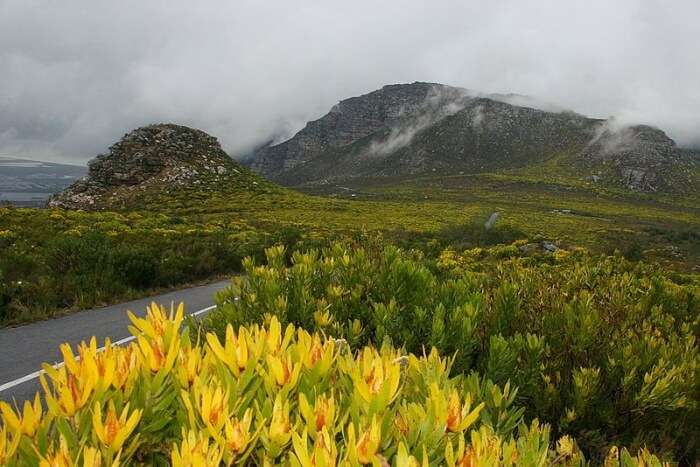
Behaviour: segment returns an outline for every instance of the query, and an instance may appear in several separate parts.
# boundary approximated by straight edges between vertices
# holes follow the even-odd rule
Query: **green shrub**
[[[116,249],[111,255],[111,265],[120,281],[133,288],[146,288],[155,285],[159,275],[159,262],[154,251],[143,248],[131,248],[124,246]]]
[[[235,326],[264,321],[274,314],[283,323],[291,323],[346,339],[352,347],[390,342],[418,354],[433,344],[444,354],[455,354],[454,370],[464,373],[477,371],[496,384],[518,386],[516,399],[529,419],[539,418],[552,425],[555,433],[575,435],[580,446],[594,458],[618,442],[637,448],[647,446],[685,460],[695,459],[700,453],[700,351],[697,340],[700,335],[700,289],[694,284],[679,285],[667,279],[663,270],[617,257],[594,257],[580,251],[504,259],[498,251],[445,252],[437,261],[393,247],[364,249],[336,244],[322,251],[293,252],[287,265],[284,247],[267,249],[265,266],[248,259],[243,261],[244,275],[234,278],[231,286],[217,296],[218,309],[206,320],[206,327],[221,333],[228,322]]]

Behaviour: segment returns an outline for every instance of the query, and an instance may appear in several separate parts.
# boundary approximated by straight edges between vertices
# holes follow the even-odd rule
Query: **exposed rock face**
[[[75,209],[99,209],[111,206],[116,202],[153,186],[176,187],[201,185],[228,180],[246,170],[228,156],[222,149],[217,139],[199,130],[172,124],[156,124],[133,130],[109,148],[109,152],[98,156],[89,163],[88,175],[51,199],[48,206]]]
[[[668,188],[667,184],[674,178],[668,176],[670,171],[677,169],[682,171],[690,162],[676,146],[675,142],[662,131],[652,127],[641,125],[616,129],[611,128],[611,122],[603,122],[596,130],[594,136],[582,152],[583,159],[588,165],[593,166],[603,164],[610,166],[619,179],[623,187],[639,191],[656,191],[663,188]]]
[[[337,104],[322,118],[310,122],[291,139],[280,144],[266,147],[257,152],[251,163],[252,170],[272,179],[276,179],[278,175],[323,154],[327,151],[349,145],[382,129],[394,127],[403,119],[412,117],[422,109],[429,106],[438,107],[443,104],[461,100],[465,94],[465,90],[431,83],[391,84],[369,94],[344,100]]]
[[[694,182],[691,158],[660,130],[645,126],[615,128],[614,122],[588,118],[571,112],[549,111],[515,105],[512,96],[474,94],[464,89],[429,83],[413,83],[387,86],[368,94],[342,101],[321,118],[311,122],[287,142],[259,149],[250,163],[252,169],[268,178],[286,185],[333,182],[361,177],[388,177],[428,173],[449,174],[519,169],[557,159],[567,173],[563,174],[598,183],[614,184],[635,190],[650,191],[676,188],[680,176],[680,185],[691,186]]]

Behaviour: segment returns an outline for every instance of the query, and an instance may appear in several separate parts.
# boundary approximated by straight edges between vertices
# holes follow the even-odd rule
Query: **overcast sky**
[[[174,122],[198,127],[218,137],[229,152],[235,155],[272,136],[300,129],[307,120],[318,118],[340,99],[365,93],[389,83],[420,81],[440,82],[485,92],[515,92],[534,96],[598,118],[614,115],[626,121],[654,124],[664,129],[681,144],[700,144],[700,0],[504,1],[325,1],[66,0],[0,0],[0,154],[84,163],[134,127],[154,122]]]

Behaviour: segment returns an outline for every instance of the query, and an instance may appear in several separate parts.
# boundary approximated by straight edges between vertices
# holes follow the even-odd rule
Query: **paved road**
[[[215,293],[228,285],[228,280],[207,285],[190,288],[111,306],[83,311],[62,317],[13,328],[0,329],[0,400],[10,401],[14,400],[21,401],[31,398],[40,387],[37,377],[29,378],[30,375],[40,369],[43,362],[55,363],[61,359],[59,345],[67,341],[74,346],[94,335],[98,338],[98,345],[102,345],[105,337],[109,337],[115,342],[130,335],[127,327],[129,323],[126,310],[130,310],[140,316],[145,314],[146,306],[153,301],[168,306],[172,303],[185,302],[187,313],[194,313],[213,305]]]

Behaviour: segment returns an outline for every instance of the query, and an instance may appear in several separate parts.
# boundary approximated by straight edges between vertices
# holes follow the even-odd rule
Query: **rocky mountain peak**
[[[107,207],[155,186],[160,186],[172,189],[179,187],[203,186],[214,183],[230,181],[247,171],[225,153],[216,138],[200,130],[173,124],[154,124],[136,129],[126,134],[104,154],[99,155],[88,163],[88,175],[49,200],[49,206],[76,209],[99,209]]]
[[[300,165],[327,151],[346,146],[370,135],[383,128],[396,126],[401,120],[413,117],[425,107],[438,107],[461,98],[466,94],[465,90],[435,83],[416,82],[409,84],[392,84],[367,94],[342,100],[320,119],[308,122],[306,126],[291,139],[277,145],[265,147],[257,151],[251,163],[251,168],[262,175],[275,180],[277,174]]]
[[[416,82],[409,84],[387,85],[373,92],[341,101],[320,119],[310,122],[289,140],[259,149],[249,163],[252,170],[284,185],[324,184],[353,179],[414,175],[425,173],[433,175],[461,173],[468,174],[495,171],[514,171],[540,167],[550,170],[555,166],[562,173],[547,173],[547,178],[577,179],[640,191],[684,191],[696,184],[692,158],[661,130],[644,125],[624,126],[613,120],[589,118],[525,96],[510,94],[483,94],[441,84]]]

